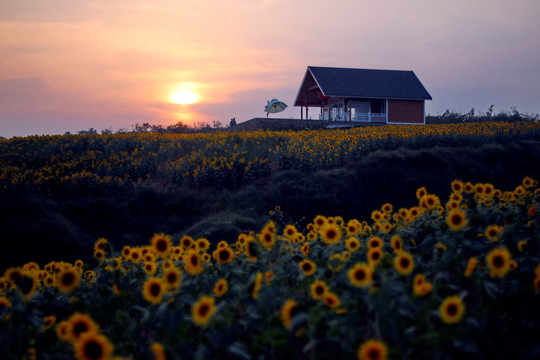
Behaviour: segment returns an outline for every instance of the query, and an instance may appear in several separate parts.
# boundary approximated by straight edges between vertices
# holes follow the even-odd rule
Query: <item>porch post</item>
[[[303,120],[303,106],[301,103],[301,120]]]
[[[330,123],[331,119],[331,100],[329,96],[328,101],[328,120]]]

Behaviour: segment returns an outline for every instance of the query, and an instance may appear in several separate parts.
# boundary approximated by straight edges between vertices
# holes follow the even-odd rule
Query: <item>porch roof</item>
[[[361,69],[349,68],[323,67],[308,66],[306,72],[295,101],[295,106],[319,106],[323,97],[389,99],[428,100],[433,99],[416,76],[413,71]]]

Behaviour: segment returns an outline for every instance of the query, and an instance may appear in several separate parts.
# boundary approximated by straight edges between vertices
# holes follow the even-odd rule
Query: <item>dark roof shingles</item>
[[[416,76],[413,71],[360,69],[348,68],[316,67],[309,66],[309,69],[318,83],[321,89],[326,96],[332,96],[378,98],[431,100],[432,98]]]

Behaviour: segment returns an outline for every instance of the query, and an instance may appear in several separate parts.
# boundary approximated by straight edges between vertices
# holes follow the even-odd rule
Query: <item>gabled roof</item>
[[[433,99],[416,76],[413,71],[393,70],[382,70],[309,66],[304,77],[295,101],[295,106],[306,105],[319,105],[321,95],[325,97],[362,98],[425,100]]]

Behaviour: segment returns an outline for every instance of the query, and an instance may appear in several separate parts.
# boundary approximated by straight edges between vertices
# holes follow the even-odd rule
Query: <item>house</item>
[[[301,118],[304,119],[303,110],[306,109],[306,119],[309,119],[308,112],[310,107],[320,108],[319,120],[338,121],[350,121],[374,123],[399,124],[425,124],[425,100],[433,99],[416,76],[413,71],[360,69],[350,68],[322,67],[308,66],[294,104],[301,107]]]

